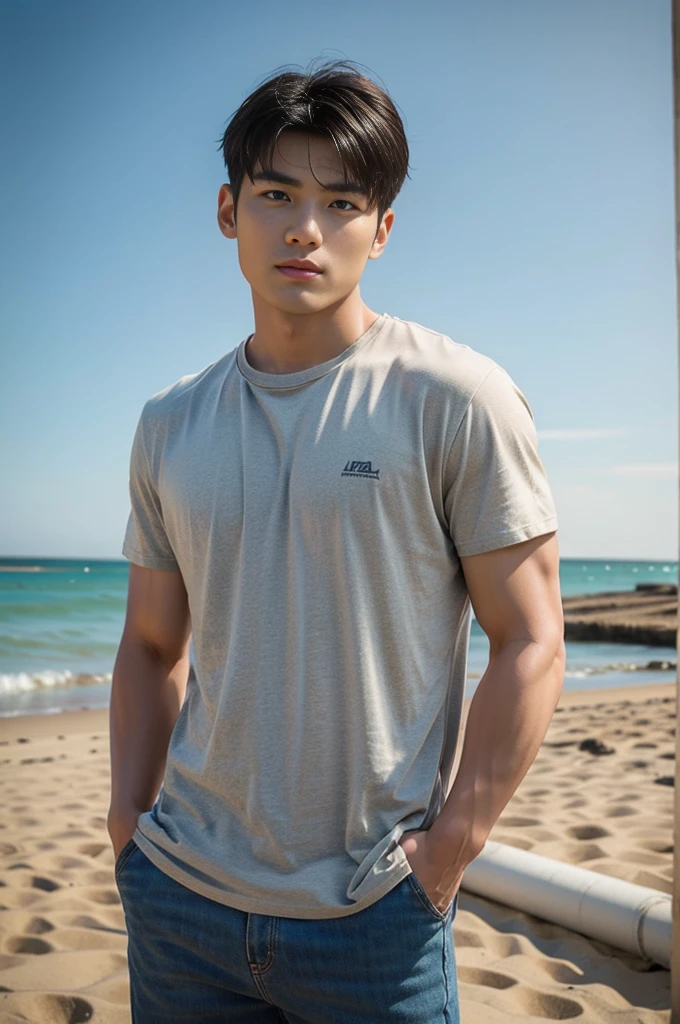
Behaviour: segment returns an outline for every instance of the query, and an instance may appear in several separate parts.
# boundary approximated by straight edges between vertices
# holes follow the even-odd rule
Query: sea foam
[[[65,687],[69,688],[84,685],[111,682],[112,678],[112,673],[97,674],[81,673],[77,674],[67,670],[44,670],[39,672],[31,673],[22,672],[16,673],[0,674],[0,696],[38,690],[44,690]]]

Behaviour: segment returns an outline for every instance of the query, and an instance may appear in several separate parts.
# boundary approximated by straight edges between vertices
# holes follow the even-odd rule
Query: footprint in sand
[[[455,937],[456,947],[481,948],[487,953],[499,959],[504,959],[526,953],[527,949],[515,935],[506,935],[494,931],[490,929],[484,933],[483,937],[475,930],[455,925]]]
[[[543,992],[522,986],[513,995],[513,1001],[519,1004],[527,1015],[552,1020],[561,1020],[570,1019],[582,1016],[584,1011],[580,1003],[554,994]]]
[[[455,942],[456,948],[484,948],[485,944],[481,937],[474,931],[462,928],[458,924],[455,929]]]
[[[83,869],[89,867],[87,860],[69,855],[63,855],[53,859],[53,864],[56,863],[57,868],[61,870],[76,869]]]
[[[40,994],[33,997],[30,1001],[26,1000],[25,1007],[32,1015],[30,1019],[54,1022],[54,1024],[87,1024],[92,1018],[94,1014],[94,1009],[91,1003],[81,997],[58,994],[44,995]]]
[[[31,918],[24,929],[25,934],[34,935],[42,934],[54,930],[54,926],[48,919],[38,916]]]
[[[635,808],[630,807],[624,804],[620,805],[620,806],[607,809],[604,813],[605,818],[610,818],[627,817],[636,814]]]
[[[674,844],[668,844],[667,841],[659,839],[646,839],[642,838],[638,843],[639,846],[653,852],[666,854],[674,852]]]
[[[574,969],[573,965],[563,961],[547,959],[538,960],[536,965],[549,977],[557,983],[575,985],[583,982],[583,972],[579,973]]]
[[[90,900],[94,903],[101,905],[112,905],[120,902],[120,897],[117,889],[111,888],[96,888],[98,889],[85,890],[83,894],[84,898]]]
[[[574,845],[570,844],[565,844],[564,851],[564,858],[567,862],[576,864],[607,857],[606,852],[598,845],[594,843],[586,843],[582,845],[578,844]]]
[[[88,843],[80,846],[77,852],[85,856],[93,858],[97,857],[100,853],[106,849],[108,844],[98,843]]]
[[[579,825],[571,827],[566,830],[567,834],[573,838],[579,840],[592,840],[611,836],[611,832],[598,826],[592,825]]]
[[[9,936],[5,943],[5,947],[9,953],[22,954],[43,955],[54,951],[54,947],[50,943],[38,938],[27,936]]]
[[[30,887],[47,892],[52,892],[62,888],[58,883],[51,879],[40,876],[33,876],[30,881]]]
[[[460,964],[458,967],[457,973],[460,980],[467,984],[479,985],[483,987],[491,988],[500,990],[509,988],[517,984],[517,980],[508,974],[481,968],[474,967]]]

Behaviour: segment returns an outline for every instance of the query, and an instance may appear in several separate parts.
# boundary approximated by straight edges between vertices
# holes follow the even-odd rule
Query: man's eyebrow
[[[257,181],[274,182],[291,186],[302,189],[303,183],[297,179],[284,173],[272,169],[255,172],[253,175],[253,182]],[[330,183],[325,185],[321,185],[324,191],[332,192],[349,193],[365,195],[365,191],[361,185],[355,182],[349,182],[341,181]]]

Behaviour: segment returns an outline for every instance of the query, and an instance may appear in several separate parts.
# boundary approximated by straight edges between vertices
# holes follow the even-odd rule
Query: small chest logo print
[[[379,469],[373,469],[371,461],[348,461],[341,475],[353,477],[364,477],[379,480]]]

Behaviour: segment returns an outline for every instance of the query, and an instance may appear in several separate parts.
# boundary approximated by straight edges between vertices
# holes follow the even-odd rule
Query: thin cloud
[[[569,428],[565,429],[540,430],[537,432],[539,440],[590,440],[595,439],[626,436],[627,432],[625,429],[590,428]]]
[[[678,474],[679,467],[677,462],[666,462],[662,463],[644,463],[630,464],[610,467],[605,470],[608,474],[624,476],[663,477],[676,477]]]

